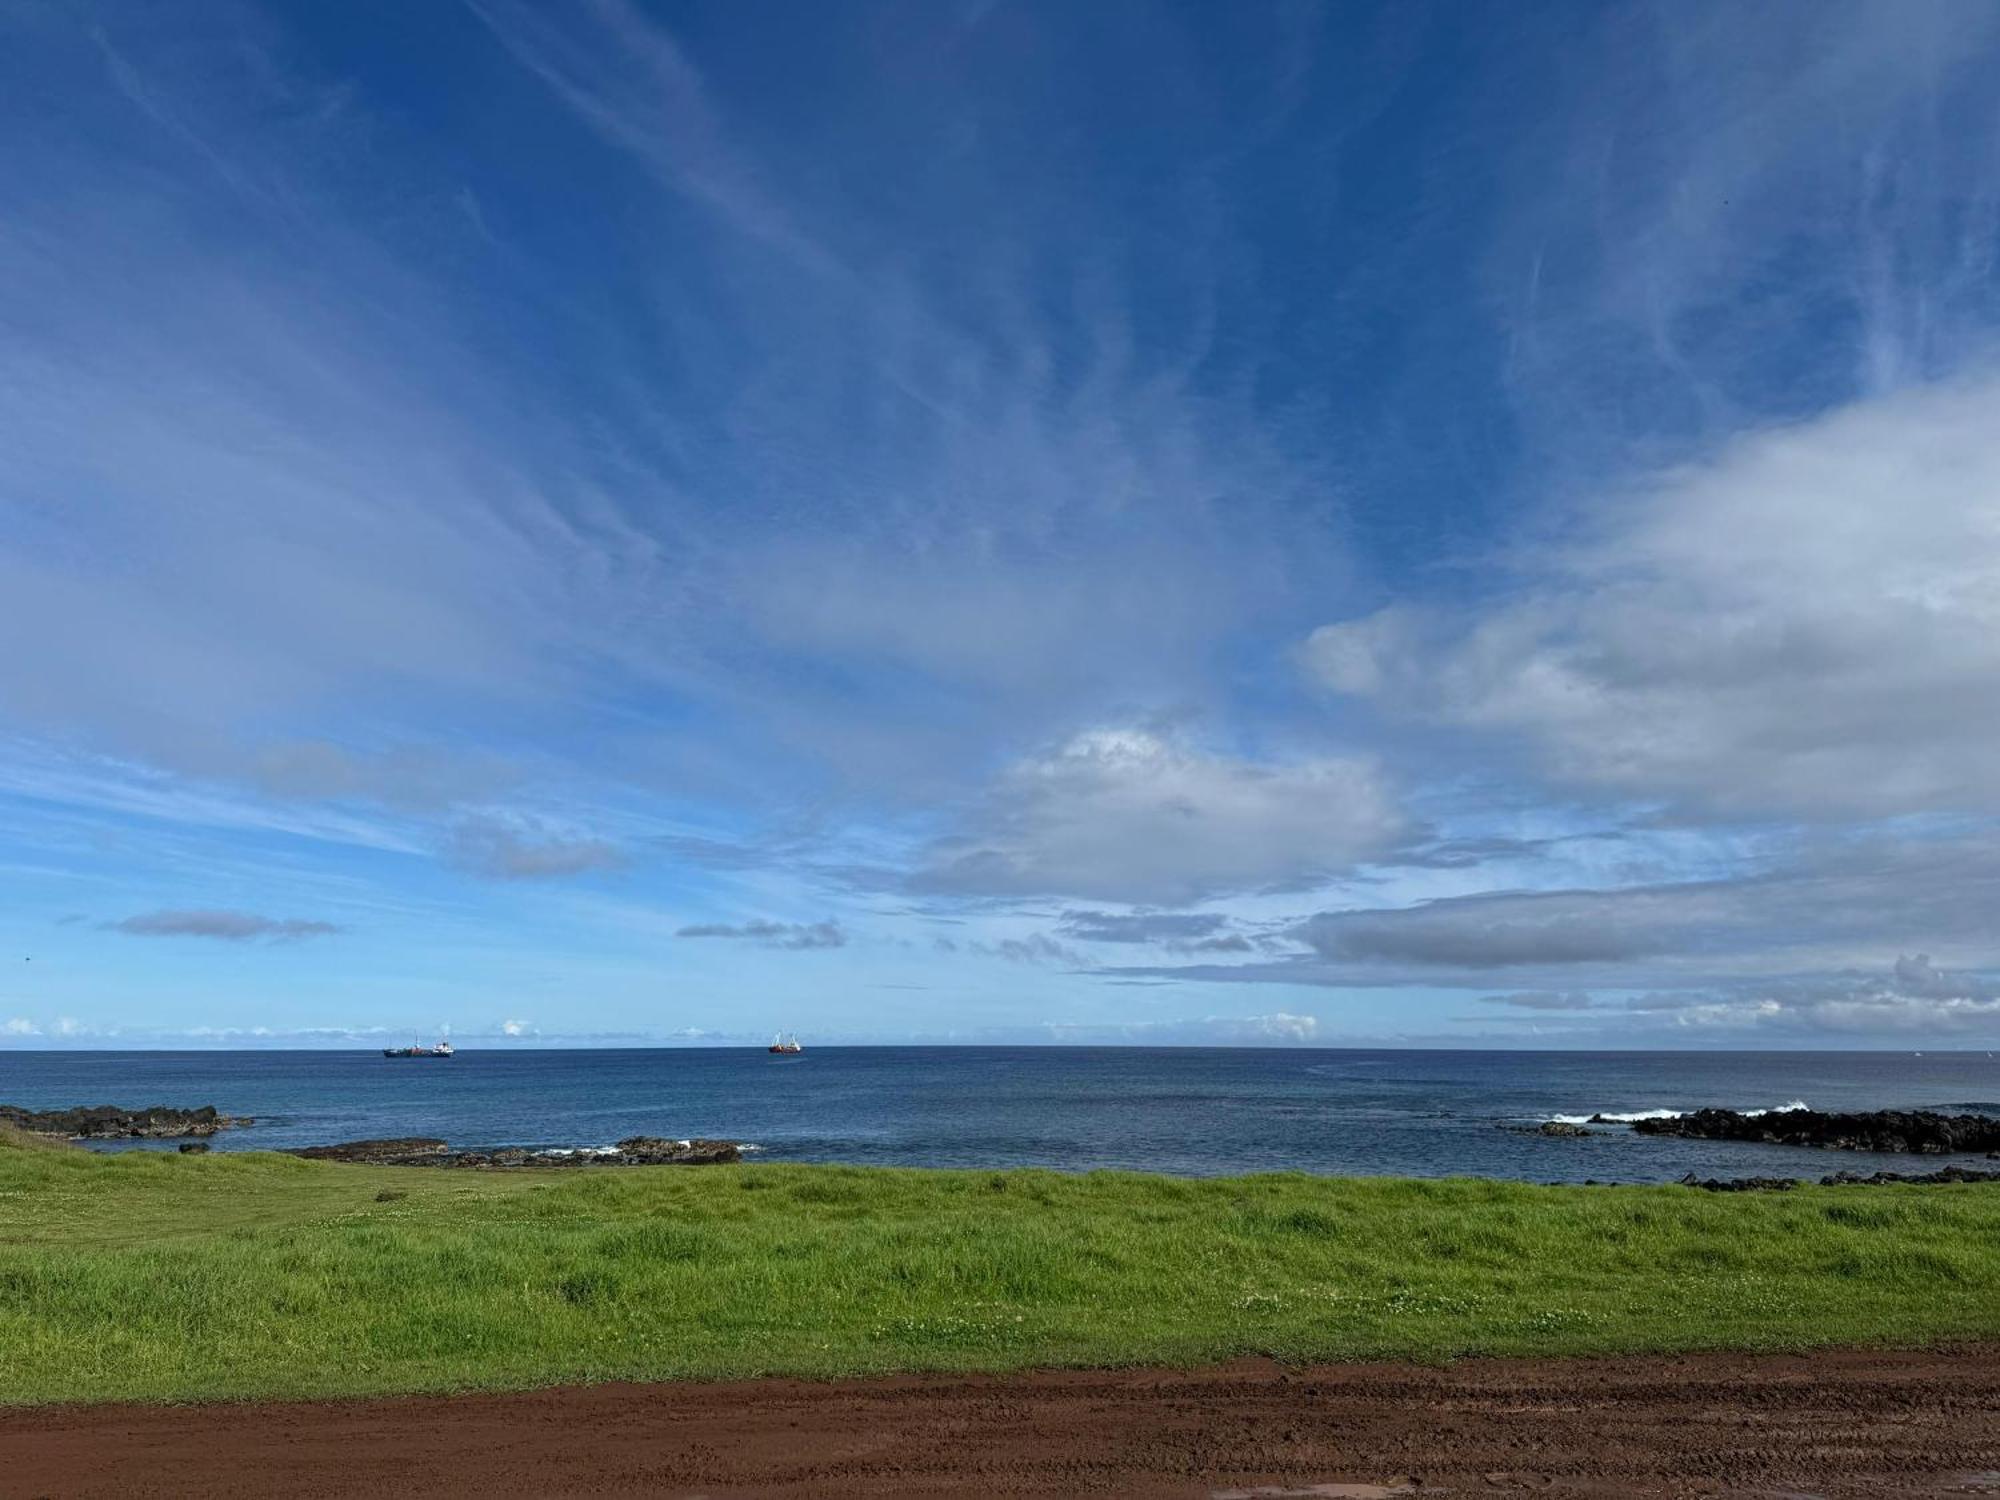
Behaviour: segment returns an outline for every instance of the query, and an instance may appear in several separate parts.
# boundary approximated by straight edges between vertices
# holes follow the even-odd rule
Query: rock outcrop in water
[[[721,1164],[739,1161],[743,1152],[738,1142],[704,1139],[677,1139],[637,1136],[619,1141],[613,1148],[570,1151],[543,1151],[520,1147],[503,1147],[485,1151],[454,1150],[441,1138],[397,1138],[368,1140],[296,1149],[287,1153],[304,1158],[376,1165],[475,1168],[565,1168]]]
[[[1877,1111],[1857,1113],[1831,1113],[1802,1109],[1747,1114],[1725,1109],[1701,1109],[1677,1117],[1639,1120],[1632,1125],[1636,1134],[1805,1146],[1829,1149],[1919,1154],[1960,1154],[2000,1151],[2000,1117],[1970,1114],[1950,1115],[1929,1111]]]
[[[223,1129],[253,1124],[250,1118],[222,1116],[213,1105],[188,1110],[156,1105],[136,1110],[107,1105],[35,1112],[15,1105],[0,1105],[0,1121],[32,1134],[78,1140],[107,1139],[164,1139],[208,1137]]]

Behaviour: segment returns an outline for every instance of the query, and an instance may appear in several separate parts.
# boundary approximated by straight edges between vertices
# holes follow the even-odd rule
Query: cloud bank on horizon
[[[28,3],[0,17],[0,821],[0,1045],[344,1045],[432,1026],[499,1044],[754,1040],[783,1025],[819,1040],[1675,1046],[2000,1045],[2000,238],[2000,10],[1969,6],[1613,4],[1555,15],[1422,4],[1063,7],[1034,0],[794,9],[780,26],[731,4],[219,4],[171,17],[136,3]]]

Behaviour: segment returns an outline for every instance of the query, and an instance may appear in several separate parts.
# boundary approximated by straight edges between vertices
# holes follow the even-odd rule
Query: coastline
[[[1660,1157],[1635,1182],[1667,1182],[1714,1191],[1785,1191],[1817,1182],[1821,1186],[1952,1185],[2000,1181],[2000,1113],[1990,1104],[1950,1112],[1930,1109],[1815,1110],[1801,1100],[1774,1107],[1746,1110],[1711,1107],[1549,1116],[1536,1122],[1495,1121],[1508,1134],[1584,1146],[1615,1134],[1657,1140],[1776,1147],[1792,1168],[1811,1155],[1843,1154],[1874,1170],[1843,1167],[1816,1175],[1810,1170],[1703,1172],[1691,1168],[1662,1178]],[[716,1137],[636,1134],[605,1144],[467,1146],[434,1135],[377,1137],[288,1145],[249,1143],[247,1150],[274,1149],[302,1159],[365,1165],[506,1171],[589,1166],[702,1166],[735,1163],[765,1148],[757,1143]],[[107,1104],[39,1110],[0,1102],[0,1135],[102,1149],[174,1145],[180,1153],[206,1154],[218,1132],[256,1126],[252,1116],[224,1114],[215,1105],[124,1107]],[[1438,1175],[1497,1181],[1534,1179],[1470,1171]],[[1621,1178],[1584,1177],[1582,1186],[1620,1186]],[[1578,1180],[1573,1176],[1545,1181],[1549,1187]],[[972,1170],[1008,1170],[996,1162]]]
[[[214,1104],[258,1123],[211,1137],[212,1152],[309,1147],[373,1137],[439,1137],[464,1150],[593,1148],[638,1135],[754,1141],[766,1159],[871,1166],[1149,1170],[1196,1178],[1268,1170],[1430,1177],[1465,1175],[1528,1181],[1639,1180],[1779,1175],[1800,1170],[1788,1146],[1641,1138],[1617,1117],[1722,1105],[1752,1111],[1803,1101],[1820,1110],[2000,1108],[2000,1070],[1982,1054],[1660,1055],[1236,1049],[827,1048],[790,1061],[743,1049],[465,1050],[444,1063],[397,1063],[366,1052],[0,1053],[0,1100],[44,1107],[100,1102]],[[1492,1127],[1601,1115],[1614,1122],[1590,1139],[1555,1142]],[[1866,1167],[1911,1172],[1937,1163],[1883,1157]]]

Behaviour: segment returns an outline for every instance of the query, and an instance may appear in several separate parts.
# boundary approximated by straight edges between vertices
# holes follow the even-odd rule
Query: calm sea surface
[[[758,1144],[765,1159],[945,1167],[1125,1168],[1195,1175],[1290,1169],[1325,1174],[1477,1175],[1535,1180],[1667,1180],[1692,1169],[1705,1175],[1816,1174],[1844,1166],[1930,1169],[1938,1160],[1646,1138],[1620,1127],[1588,1140],[1545,1139],[1497,1128],[1563,1117],[1721,1106],[1761,1109],[1801,1101],[1822,1109],[1911,1107],[2000,1113],[2000,1061],[1984,1053],[1700,1054],[1086,1048],[826,1048],[788,1059],[748,1050],[466,1051],[449,1060],[388,1060],[373,1052],[0,1052],[0,1101],[42,1108],[90,1103],[204,1105],[257,1118],[255,1127],[216,1136],[217,1150],[286,1147],[375,1136],[434,1135],[462,1146],[590,1147],[633,1134],[728,1137]]]

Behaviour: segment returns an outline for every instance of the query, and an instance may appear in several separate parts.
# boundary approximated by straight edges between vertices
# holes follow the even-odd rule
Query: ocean
[[[1587,1139],[1553,1139],[1500,1128],[1601,1113],[1629,1116],[1712,1105],[1754,1110],[1802,1102],[1818,1109],[1919,1108],[2000,1113],[2000,1059],[1981,1053],[1634,1053],[1114,1048],[815,1047],[793,1059],[745,1049],[467,1050],[448,1060],[386,1060],[376,1052],[0,1052],[0,1102],[43,1108],[83,1104],[214,1106],[258,1123],[214,1137],[215,1150],[278,1148],[383,1136],[433,1135],[461,1146],[589,1147],[635,1134],[724,1137],[755,1144],[762,1160],[967,1168],[1130,1169],[1198,1176],[1284,1170],[1340,1175],[1480,1176],[1538,1181],[1665,1181],[1683,1175],[1815,1175],[1843,1167],[1930,1170],[1942,1160],[1652,1138],[1615,1126]]]

